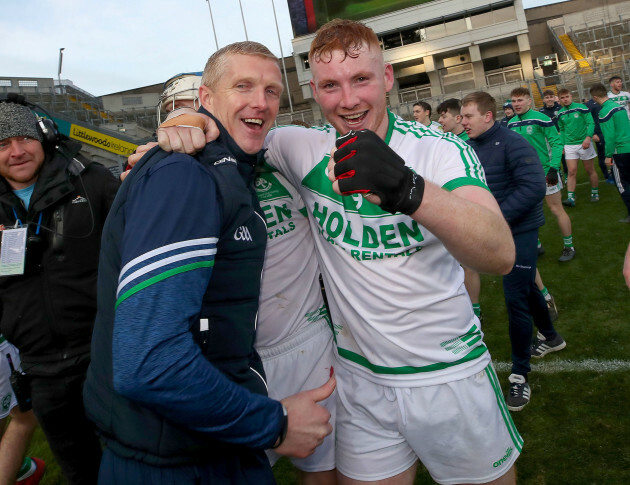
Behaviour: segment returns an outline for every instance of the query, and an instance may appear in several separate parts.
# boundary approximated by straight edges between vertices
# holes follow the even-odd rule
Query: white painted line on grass
[[[630,361],[622,360],[608,360],[588,359],[579,361],[573,360],[558,360],[540,361],[532,358],[531,363],[532,372],[547,373],[553,373],[583,371],[610,372],[630,370]],[[493,362],[496,370],[509,372],[512,366],[511,362]]]

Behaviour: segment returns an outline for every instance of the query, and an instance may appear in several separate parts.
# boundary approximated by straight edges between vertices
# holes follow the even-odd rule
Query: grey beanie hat
[[[37,140],[43,143],[43,136],[37,128],[37,119],[34,113],[26,106],[9,102],[0,102],[0,140],[4,140],[13,137],[29,137]]]

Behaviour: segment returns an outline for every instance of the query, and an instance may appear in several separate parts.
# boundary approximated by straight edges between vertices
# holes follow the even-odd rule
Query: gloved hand
[[[377,135],[373,131],[363,130],[357,132],[353,130],[335,140],[337,149],[333,156],[335,163],[334,174],[339,184],[339,188],[343,195],[347,195],[356,193],[367,194],[371,193],[377,195],[381,200],[380,208],[393,214],[399,212],[409,215],[415,212],[421,204],[425,183],[423,178],[405,165],[404,161]]]
[[[550,168],[546,176],[546,181],[548,186],[554,186],[558,184],[558,173],[557,169],[553,168]]]

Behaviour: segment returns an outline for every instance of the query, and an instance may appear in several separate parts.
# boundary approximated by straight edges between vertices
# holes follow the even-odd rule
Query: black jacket
[[[544,106],[538,110],[538,111],[543,113],[553,120],[553,122],[558,130],[558,126],[557,117],[559,111],[562,107],[558,102],[554,102],[554,106],[550,107]]]
[[[517,234],[537,228],[544,224],[543,202],[546,192],[546,181],[543,169],[536,151],[521,135],[495,122],[494,126],[477,138],[468,141],[475,151],[484,169],[488,186],[496,199],[506,220],[510,227],[513,234]]]
[[[89,354],[91,336],[96,310],[96,280],[101,231],[119,185],[118,181],[106,168],[79,155],[80,143],[66,141],[52,154],[47,153],[27,210],[4,178],[0,178],[0,223],[9,228],[15,225],[17,216],[23,225],[28,225],[27,255],[24,275],[0,277],[0,295],[3,311],[0,327],[2,334],[20,350],[23,369],[33,375],[56,374],[72,367],[73,363]],[[41,213],[41,227],[37,232]]]

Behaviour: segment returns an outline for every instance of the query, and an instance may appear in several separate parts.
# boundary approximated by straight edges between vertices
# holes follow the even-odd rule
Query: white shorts
[[[581,144],[577,145],[564,145],[565,155],[565,159],[570,160],[584,160],[588,161],[593,159],[597,156],[595,151],[593,147],[594,143],[590,143],[592,144],[586,149],[583,148]]]
[[[11,356],[12,361],[15,368],[19,368],[20,364],[19,352],[16,348],[2,337],[0,337],[1,342],[0,345],[0,420],[8,416],[12,408],[16,406],[17,402],[10,383],[10,378],[11,372],[7,357],[7,354]]]
[[[308,325],[305,329],[276,346],[257,349],[263,363],[267,380],[270,398],[279,400],[299,392],[319,387],[329,379],[331,366],[338,368],[335,364],[335,354],[333,348],[333,333],[327,320],[323,319]],[[335,392],[319,404],[325,407],[331,414],[330,422],[333,426],[333,431],[316,450],[311,456],[302,459],[291,458],[292,463],[299,469],[305,472],[315,472],[333,470],[335,466],[335,414],[337,397]],[[266,450],[272,467],[279,457],[273,450]]]
[[[546,196],[555,194],[556,193],[561,191],[563,187],[562,180],[561,181],[562,176],[559,170],[558,175],[558,184],[554,186],[552,186],[546,185]]]
[[[520,454],[523,443],[507,409],[494,368],[491,363],[485,369],[468,378],[444,384],[411,388],[401,387],[384,387],[341,369],[337,372],[338,386],[337,429],[337,469],[344,475],[356,480],[375,481],[394,476],[408,469],[419,458],[437,483],[441,484],[484,483],[494,480],[506,473]]]

